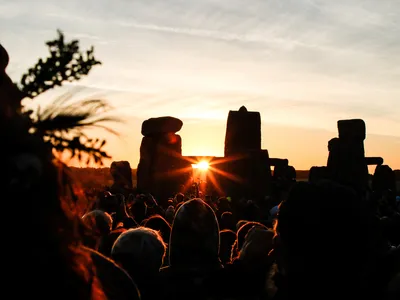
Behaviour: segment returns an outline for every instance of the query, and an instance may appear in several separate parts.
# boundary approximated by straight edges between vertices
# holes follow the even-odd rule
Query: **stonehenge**
[[[261,116],[259,112],[249,111],[243,105],[238,111],[229,111],[227,119],[225,142],[224,157],[207,157],[212,168],[208,171],[207,180],[226,196],[241,198],[262,199],[274,193],[273,189],[282,185],[282,181],[292,182],[296,180],[296,172],[287,158],[271,158],[267,149],[262,149],[261,138]],[[141,132],[143,136],[140,148],[140,158],[137,170],[137,190],[143,193],[151,193],[162,201],[172,197],[176,193],[182,191],[182,187],[187,187],[197,183],[192,168],[193,162],[200,161],[202,157],[182,156],[182,140],[178,132],[182,129],[183,121],[170,116],[146,119],[142,124]],[[365,157],[364,142],[366,135],[366,129],[365,122],[359,118],[350,120],[339,120],[337,124],[338,137],[332,138],[328,143],[328,154],[327,165],[319,167],[315,166],[310,169],[309,176],[309,181],[316,182],[322,179],[329,179],[351,187],[360,193],[364,193],[369,185],[368,165],[382,166],[384,158],[378,157]],[[132,180],[128,174],[129,162],[113,162],[111,169],[116,186],[132,187]]]

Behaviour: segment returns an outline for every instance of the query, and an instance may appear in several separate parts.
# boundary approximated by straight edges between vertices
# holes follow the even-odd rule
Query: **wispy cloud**
[[[166,114],[189,118],[199,117],[224,120],[229,109],[236,109],[243,104],[260,111],[267,122],[307,127],[330,128],[337,119],[345,117],[362,117],[369,121],[368,128],[374,133],[400,135],[400,121],[396,120],[400,112],[400,55],[400,20],[400,2],[389,0],[350,1],[346,0],[325,1],[319,0],[250,0],[245,4],[240,0],[205,0],[201,1],[165,0],[107,1],[103,0],[69,1],[12,1],[0,0],[0,27],[9,29],[2,38],[12,54],[11,74],[16,78],[44,52],[43,41],[53,37],[57,27],[63,29],[68,37],[80,39],[83,46],[94,45],[98,56],[104,63],[79,84],[103,91],[111,101],[133,115],[143,117]]]

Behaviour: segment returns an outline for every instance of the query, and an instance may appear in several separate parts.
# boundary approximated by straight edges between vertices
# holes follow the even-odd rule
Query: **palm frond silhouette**
[[[112,108],[103,100],[93,99],[71,102],[72,93],[67,93],[56,99],[44,108],[36,111],[27,111],[23,113],[25,118],[29,124],[30,132],[41,137],[56,153],[70,152],[70,158],[77,158],[80,162],[85,156],[86,164],[93,163],[103,165],[103,160],[111,157],[103,150],[106,140],[97,138],[93,139],[88,137],[84,131],[90,128],[101,128],[118,135],[115,131],[104,125],[105,122],[115,122],[119,119],[106,115]],[[19,87],[29,97],[33,99],[44,92],[57,86],[61,86],[66,82],[76,81],[89,73],[93,66],[101,64],[94,56],[94,48],[92,47],[85,52],[80,52],[79,41],[66,42],[63,32],[58,31],[58,38],[46,43],[49,49],[50,57],[40,60],[22,76]]]
[[[85,155],[87,158],[86,164],[92,162],[102,165],[103,160],[110,157],[103,148],[107,140],[97,138],[95,139],[89,138],[83,131],[92,128],[102,128],[118,136],[118,133],[103,124],[106,122],[119,122],[117,118],[105,115],[112,109],[105,101],[97,99],[92,99],[77,101],[69,104],[71,98],[60,97],[43,109],[39,109],[31,117],[32,122],[31,127],[31,131],[42,136],[45,142],[50,144],[54,151],[59,153],[70,152],[72,158],[76,158],[81,161]]]

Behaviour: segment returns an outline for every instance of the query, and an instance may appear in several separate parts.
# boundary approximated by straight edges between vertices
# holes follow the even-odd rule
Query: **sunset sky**
[[[308,169],[313,165],[326,165],[327,143],[330,138],[337,136],[336,121],[345,118],[363,118],[367,124],[366,153],[371,156],[381,156],[394,168],[400,168],[400,1],[390,0],[182,0],[36,0],[0,0],[0,41],[9,52],[11,60],[7,73],[15,80],[47,52],[44,42],[55,37],[57,28],[63,30],[67,39],[79,39],[83,48],[94,45],[96,57],[103,62],[102,66],[95,67],[88,77],[74,85],[43,94],[35,101],[42,104],[68,90],[76,91],[76,100],[85,97],[100,97],[107,100],[116,108],[114,114],[120,116],[125,123],[111,126],[122,132],[120,137],[109,137],[110,142],[107,148],[116,160],[128,159],[135,168],[139,157],[141,122],[147,118],[169,115],[180,118],[185,122],[181,132],[184,155],[223,155],[226,120],[229,110],[237,110],[241,105],[261,113],[263,146],[274,157],[286,158],[298,169]],[[108,137],[106,133],[97,131],[92,134]]]

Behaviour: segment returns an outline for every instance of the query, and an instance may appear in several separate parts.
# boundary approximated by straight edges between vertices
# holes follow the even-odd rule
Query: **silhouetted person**
[[[114,244],[111,252],[111,256],[121,267],[127,271],[137,284],[141,293],[142,299],[159,299],[160,287],[158,281],[159,275],[158,277],[159,271],[163,263],[164,258],[166,254],[166,246],[162,238],[157,231],[149,228],[139,227],[140,228],[130,229],[121,234],[117,239]]]
[[[222,267],[219,257],[219,226],[214,212],[210,206],[200,199],[193,199],[183,204],[177,212],[173,223],[169,246],[169,258],[170,266],[162,269],[161,272],[163,284],[163,299],[200,299],[212,295],[213,291],[207,288],[204,284],[205,279],[209,277],[212,273]]]
[[[335,298],[345,295],[350,298],[360,298],[365,296],[365,278],[368,264],[371,260],[369,238],[370,238],[369,221],[358,197],[353,190],[328,181],[322,181],[317,184],[302,182],[297,183],[292,189],[287,200],[283,201],[279,210],[277,228],[278,235],[276,239],[277,247],[274,252],[280,257],[279,262],[280,269],[285,275],[288,288],[277,290],[281,298],[296,299],[303,297],[315,299],[328,296]]]
[[[10,235],[7,241],[15,248],[5,257],[14,263],[3,265],[3,272],[13,280],[17,271],[24,270],[17,278],[21,283],[18,290],[12,284],[12,291],[5,285],[2,293],[11,294],[13,298],[22,298],[28,293],[30,298],[47,299],[55,298],[68,300],[75,299],[85,300],[126,299],[139,299],[136,287],[128,275],[113,263],[94,251],[83,246],[81,231],[83,224],[77,213],[79,207],[67,191],[73,191],[73,183],[67,174],[66,167],[54,158],[51,147],[45,143],[41,134],[31,134],[31,123],[20,112],[23,95],[5,72],[9,58],[4,48],[0,44],[0,140],[2,144],[0,151],[3,162],[0,174],[0,190],[6,195],[12,195],[12,201],[3,201],[3,209],[8,212],[18,212],[18,216],[27,222],[35,237],[27,249],[27,238],[20,235]],[[115,284],[112,280],[103,276],[105,267],[108,274],[114,273],[115,278],[119,276],[119,283]],[[118,289],[120,294],[114,293]]]
[[[238,257],[240,249],[242,248],[247,234],[253,227],[258,227],[267,230],[269,229],[264,225],[258,222],[253,222],[245,221],[243,225],[241,225],[239,229],[237,231],[237,238],[233,247],[232,248],[231,261],[233,261]]]
[[[107,213],[100,210],[94,210],[84,215],[82,218],[83,223],[86,225],[89,231],[89,235],[84,241],[86,246],[94,250],[98,250],[98,247],[102,238],[107,236],[111,232],[112,228],[112,223],[113,221],[111,216]]]
[[[220,231],[220,249],[219,253],[221,262],[224,266],[225,265],[231,262],[231,254],[232,248],[236,240],[236,234],[234,231],[227,229]]]
[[[143,225],[144,226],[151,229],[158,231],[161,235],[164,241],[169,241],[169,239],[171,232],[171,227],[169,224],[162,216],[158,215],[154,215],[147,219],[146,219]]]
[[[231,230],[235,230],[235,219],[232,213],[230,212],[224,212],[221,216],[220,225],[220,229],[222,230],[226,229]]]

